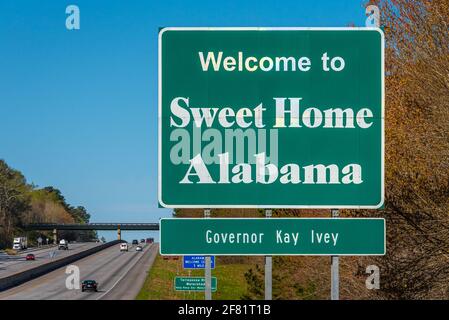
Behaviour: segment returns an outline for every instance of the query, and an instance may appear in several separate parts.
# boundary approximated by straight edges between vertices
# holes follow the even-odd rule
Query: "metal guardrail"
[[[73,262],[86,257],[93,254],[117,244],[124,241],[119,240],[115,240],[77,253],[36,267],[28,270],[22,271],[17,273],[0,279],[0,292],[10,288],[14,287],[23,283],[39,277],[64,266],[68,265]]]

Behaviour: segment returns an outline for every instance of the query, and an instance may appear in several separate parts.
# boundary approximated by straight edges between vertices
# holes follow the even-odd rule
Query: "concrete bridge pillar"
[[[53,229],[53,238],[54,244],[57,244],[57,230],[55,229]]]
[[[118,225],[117,234],[117,239],[120,240],[121,240],[121,232],[120,225]]]

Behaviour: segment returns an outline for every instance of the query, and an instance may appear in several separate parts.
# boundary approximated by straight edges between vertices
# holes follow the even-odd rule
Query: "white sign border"
[[[385,62],[384,58],[385,42],[384,32],[380,28],[374,27],[166,27],[159,30],[158,41],[158,200],[160,205],[166,208],[256,208],[261,209],[265,208],[306,209],[377,209],[383,206],[384,202],[384,163],[385,141],[384,123],[385,115],[385,73],[384,68]],[[376,31],[380,33],[381,37],[381,135],[381,201],[376,205],[280,205],[258,205],[250,204],[228,205],[205,204],[203,205],[173,205],[167,204],[162,201],[162,147],[161,143],[162,131],[162,36],[164,32],[169,31],[290,31],[288,30],[311,31]]]
[[[338,220],[382,220],[384,228],[383,240],[384,244],[383,253],[375,254],[344,254],[338,253],[326,254],[318,253],[320,254],[300,253],[302,254],[294,253],[273,253],[253,254],[243,253],[233,254],[227,253],[223,254],[211,253],[175,254],[162,253],[162,220],[204,220],[204,218],[161,218],[159,232],[159,239],[160,243],[159,248],[159,254],[162,256],[181,256],[185,255],[222,256],[384,256],[386,253],[386,223],[385,218],[373,218],[351,217],[340,217],[336,218],[320,217],[310,217],[272,218],[269,219],[265,218],[237,218],[232,217],[228,218],[214,218],[210,221],[223,220],[229,220],[233,219],[244,220],[259,220],[270,221],[270,223],[277,220],[318,220],[316,219],[333,221]]]
[[[176,278],[200,278],[205,279],[205,277],[197,276],[186,276],[176,275],[174,279],[173,278],[174,289],[175,291],[180,292],[203,292],[206,290],[177,290],[176,287]],[[214,278],[216,279],[216,285],[215,290],[213,290],[212,285],[212,283],[211,284],[211,290],[212,292],[216,292],[218,288],[218,278],[213,276],[212,275],[211,279]],[[212,279],[211,281],[212,282]]]

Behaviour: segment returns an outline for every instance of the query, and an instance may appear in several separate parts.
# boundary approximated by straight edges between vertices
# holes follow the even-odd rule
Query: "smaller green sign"
[[[174,282],[174,287],[176,291],[205,291],[205,278],[203,277],[175,277]],[[215,277],[211,277],[211,289],[214,293],[217,289],[217,278]]]

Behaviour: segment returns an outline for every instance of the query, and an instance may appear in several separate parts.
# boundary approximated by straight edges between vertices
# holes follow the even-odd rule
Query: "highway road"
[[[101,244],[101,243],[90,242],[86,243],[77,243],[69,244],[69,250],[58,250],[56,246],[42,249],[28,250],[21,252],[14,256],[9,256],[4,254],[0,255],[0,278],[2,278],[18,272],[24,271],[55,260],[64,257],[92,248]],[[31,253],[35,255],[36,260],[32,261],[26,261],[25,258],[28,253]]]
[[[83,259],[77,261],[72,264],[79,267],[81,281],[89,279],[95,280],[99,283],[98,292],[83,292],[79,289],[74,289],[70,290],[66,288],[66,280],[68,276],[65,272],[66,268],[61,268],[45,275],[8,290],[0,292],[0,300],[20,300],[24,299],[37,300],[83,300],[134,299],[143,284],[148,271],[152,264],[158,252],[158,244],[145,244],[142,252],[135,251],[135,246],[132,246],[128,252],[120,252],[118,244]]]

